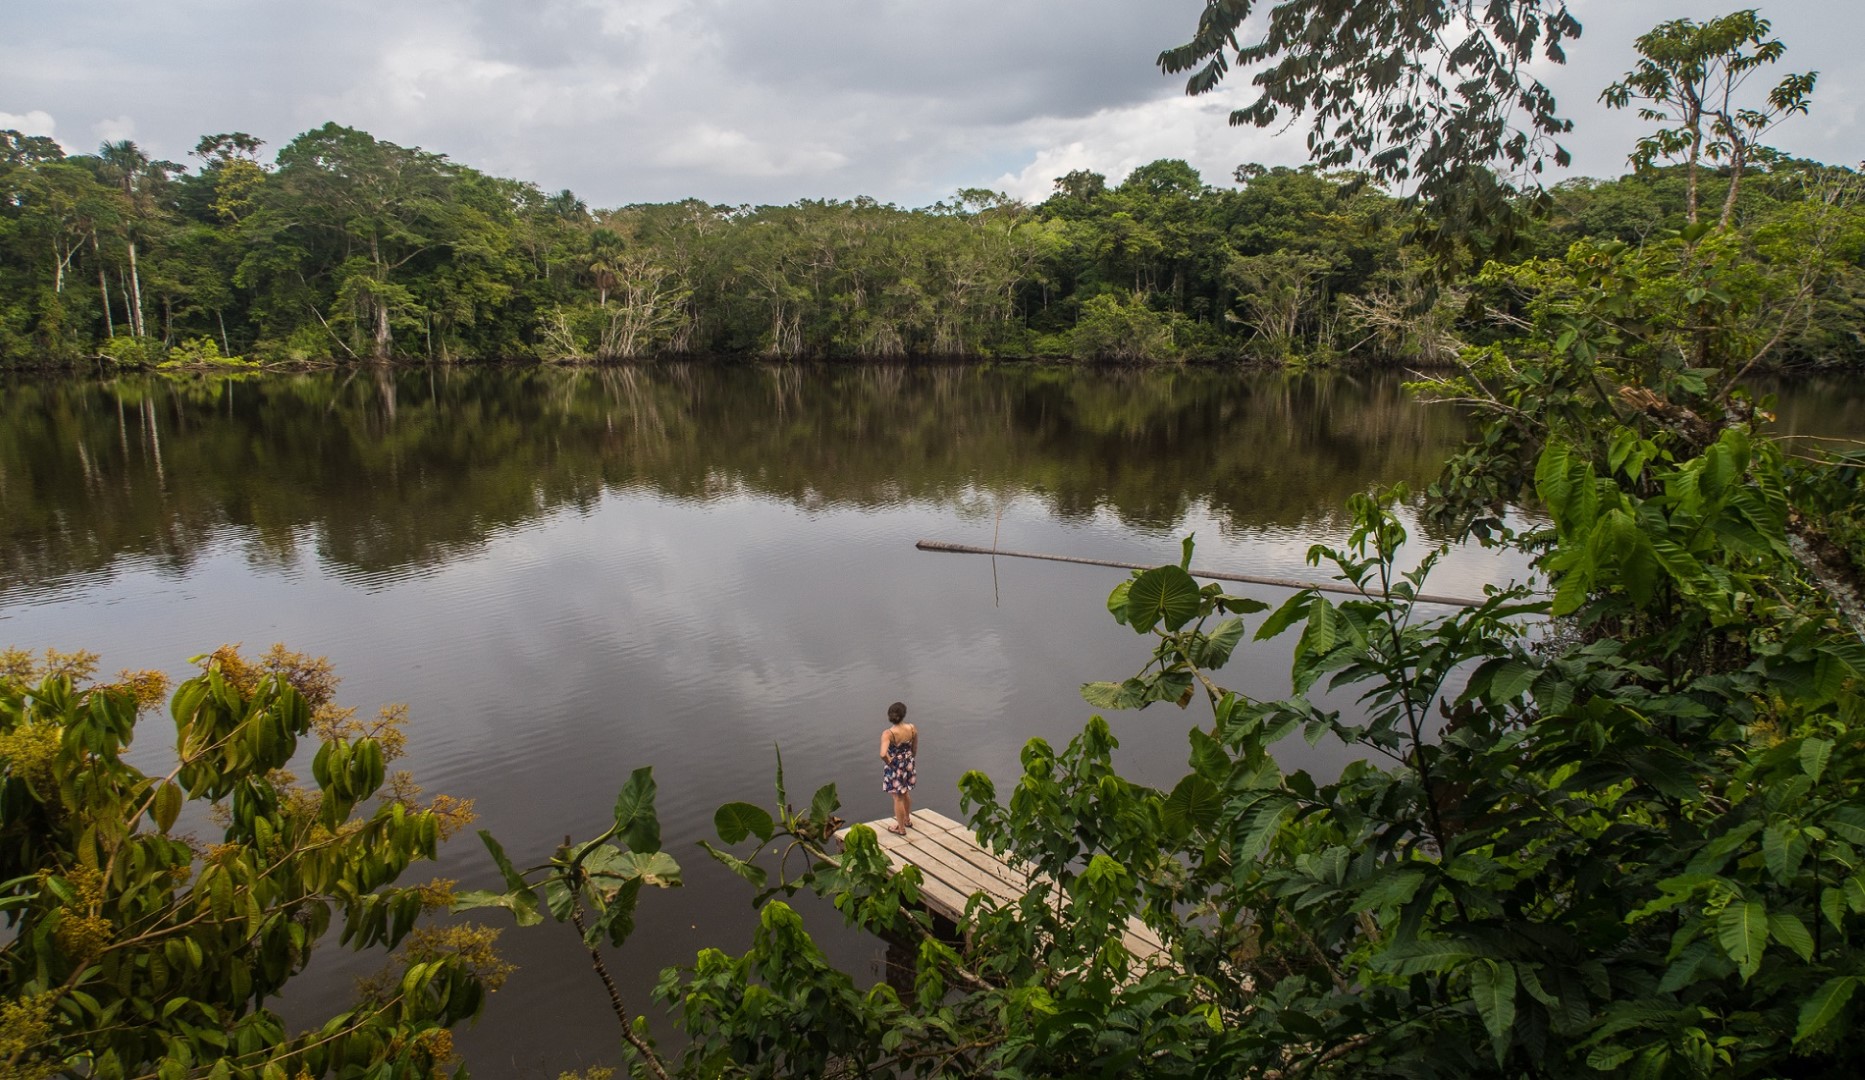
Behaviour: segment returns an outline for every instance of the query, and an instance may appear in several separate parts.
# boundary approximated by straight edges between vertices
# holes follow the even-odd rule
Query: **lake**
[[[1344,539],[1343,500],[1373,484],[1426,484],[1466,430],[1460,413],[1409,401],[1395,376],[1246,374],[1198,370],[1105,371],[1035,366],[659,366],[643,367],[370,369],[252,377],[9,381],[0,408],[0,646],[96,650],[104,672],[153,666],[185,678],[189,657],[230,641],[260,652],[274,642],[331,658],[343,680],[338,700],[367,713],[395,701],[412,710],[406,766],[429,791],[473,798],[480,820],[524,866],[541,860],[565,836],[599,833],[629,771],[654,765],[665,844],[687,870],[684,889],[643,895],[637,933],[613,963],[628,1006],[673,1034],[648,992],[660,970],[710,946],[742,951],[754,924],[749,889],[698,849],[722,801],[769,802],[777,748],[796,802],[823,783],[837,783],[850,821],[886,815],[876,752],[888,702],[904,700],[923,735],[917,803],[960,817],[955,782],[974,767],[1008,781],[1029,737],[1066,741],[1090,715],[1079,684],[1137,672],[1149,650],[1104,610],[1123,571],[916,551],[920,538],[1147,563],[1177,561],[1181,537],[1196,534],[1197,567],[1302,578],[1309,545]],[[507,929],[502,951],[521,968],[458,1043],[479,1076],[539,1076],[620,1059],[614,1020],[569,928]],[[1129,776],[1163,786],[1184,773],[1187,729],[1209,715],[1160,706],[1111,716]],[[1794,433],[1865,432],[1865,396],[1856,382],[1802,383],[1782,395],[1780,427]],[[335,1007],[374,964],[336,948],[333,937],[285,1008],[304,1020]],[[830,956],[864,983],[879,977],[883,945],[845,930],[832,908],[798,901]],[[1454,551],[1430,582],[1432,592],[1469,595],[1524,574],[1520,562],[1475,549]],[[1259,697],[1286,690],[1288,647],[1244,647],[1221,681]],[[447,845],[437,872],[471,888],[495,883],[487,853],[466,833]],[[157,765],[173,732],[161,714],[146,716],[136,760]],[[1284,761],[1328,769],[1339,759],[1295,740]],[[1236,586],[1272,602],[1286,593]]]

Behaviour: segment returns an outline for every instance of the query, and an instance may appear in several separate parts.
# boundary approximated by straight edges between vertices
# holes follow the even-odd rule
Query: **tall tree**
[[[174,173],[183,171],[176,163],[151,159],[130,139],[101,144],[98,153],[100,179],[115,185],[122,194],[126,211],[123,217],[123,239],[127,255],[130,331],[137,337],[147,336],[138,257],[139,240],[156,222],[158,215],[157,193]]]
[[[1382,183],[1410,187],[1445,223],[1436,236],[1445,241],[1512,216],[1512,203],[1488,171],[1494,164],[1537,176],[1547,160],[1565,166],[1570,155],[1555,139],[1573,126],[1556,112],[1555,96],[1530,70],[1537,57],[1562,63],[1564,43],[1579,37],[1581,29],[1564,0],[1284,0],[1248,26],[1258,0],[1208,0],[1190,42],[1160,53],[1157,64],[1167,73],[1189,73],[1187,93],[1203,94],[1219,87],[1233,65],[1255,69],[1256,100],[1230,114],[1232,125],[1277,126],[1307,116],[1310,158],[1323,168],[1358,166]]]
[[[1669,20],[1636,40],[1640,62],[1618,82],[1603,91],[1600,99],[1613,108],[1626,108],[1638,101],[1641,118],[1668,125],[1640,139],[1630,159],[1636,167],[1647,168],[1660,159],[1681,159],[1687,167],[1687,220],[1694,225],[1698,221],[1699,173],[1703,160],[1728,163],[1729,179],[1718,222],[1725,227],[1730,223],[1741,178],[1752,161],[1775,155],[1758,140],[1786,117],[1807,112],[1818,73],[1789,74],[1767,92],[1762,103],[1743,104],[1739,94],[1755,71],[1778,60],[1786,50],[1781,40],[1770,37],[1771,24],[1751,8],[1699,24],[1689,19]]]

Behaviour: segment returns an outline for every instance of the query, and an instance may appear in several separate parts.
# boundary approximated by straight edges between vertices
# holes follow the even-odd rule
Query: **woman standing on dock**
[[[911,826],[911,792],[916,782],[916,759],[918,736],[916,727],[905,722],[906,706],[899,701],[888,706],[887,714],[889,727],[884,731],[879,753],[883,763],[883,791],[892,795],[896,821],[888,830],[903,836]]]

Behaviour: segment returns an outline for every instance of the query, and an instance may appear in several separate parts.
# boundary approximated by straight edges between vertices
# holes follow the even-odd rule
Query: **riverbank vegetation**
[[[1532,275],[1579,243],[1644,249],[1687,226],[1699,201],[1729,220],[1725,236],[1751,268],[1742,288],[1806,278],[1806,302],[1770,357],[1770,364],[1836,367],[1865,365],[1865,222],[1854,170],[1765,157],[1736,172],[1660,162],[1615,180],[1573,180],[1513,202],[1545,211],[1475,260],[1423,240],[1416,211],[1365,173],[1245,166],[1214,184],[1180,160],[1155,161],[1115,180],[1086,171],[1057,178],[1053,195],[1033,207],[990,191],[967,190],[931,207],[910,210],[865,199],[732,207],[693,201],[592,210],[573,194],[488,175],[439,155],[332,124],[299,135],[267,161],[260,141],[239,132],[202,137],[189,165],[151,159],[129,141],[70,157],[51,140],[0,131],[0,365],[37,366],[99,360],[126,366],[223,366],[233,360],[342,364],[368,360],[636,360],[672,354],[797,358],[941,356],[1129,361],[1232,360],[1284,365],[1446,366],[1465,345],[1488,343],[1510,312],[1502,280]]]

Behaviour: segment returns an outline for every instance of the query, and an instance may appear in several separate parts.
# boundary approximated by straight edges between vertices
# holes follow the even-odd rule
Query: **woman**
[[[887,707],[888,728],[884,731],[880,746],[880,757],[883,763],[883,791],[892,795],[895,812],[895,824],[888,826],[890,832],[903,836],[911,826],[911,792],[916,782],[917,728],[905,722],[906,706],[898,701]]]

